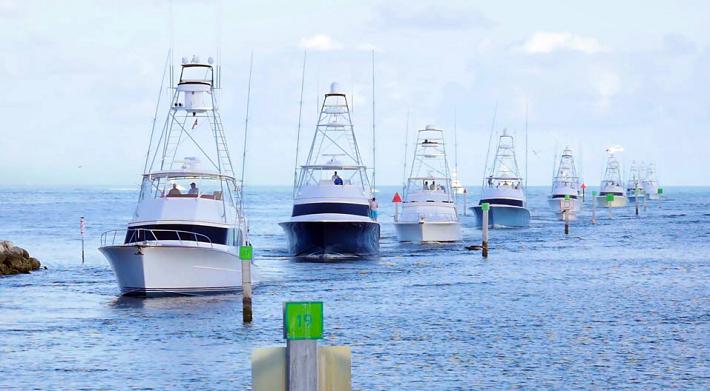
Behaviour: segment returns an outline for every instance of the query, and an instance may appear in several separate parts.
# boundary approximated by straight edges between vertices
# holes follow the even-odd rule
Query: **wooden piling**
[[[288,366],[287,377],[288,391],[318,391],[318,340],[287,340],[287,354]]]
[[[592,224],[596,224],[596,199],[597,193],[596,191],[592,191]]]
[[[463,193],[463,215],[466,216],[467,216],[467,192],[466,188],[464,188]]]
[[[253,257],[253,248],[249,245],[240,247],[240,254],[242,278],[243,304],[243,323],[251,323],[253,318],[252,311],[252,291],[251,268],[251,264]]]
[[[638,216],[639,216],[639,207],[638,203],[639,193],[637,188],[635,191],[635,215]]]
[[[81,256],[82,266],[85,262],[85,242],[84,238],[85,228],[85,219],[82,215],[82,217],[80,217],[80,225],[81,245]]]
[[[486,259],[488,256],[488,240],[489,218],[489,212],[490,204],[488,203],[481,204],[482,214],[482,256]]]

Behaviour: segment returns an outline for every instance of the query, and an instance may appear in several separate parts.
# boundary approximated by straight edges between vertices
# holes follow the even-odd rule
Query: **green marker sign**
[[[614,194],[607,194],[606,197],[606,201],[609,202],[613,202],[615,197]]]
[[[284,305],[284,338],[290,340],[323,339],[323,302],[286,302]]]
[[[488,211],[490,208],[490,204],[488,203],[482,203],[481,205],[482,211]]]
[[[658,195],[663,194],[663,188],[660,188],[660,186],[657,190],[657,193],[660,194]]]
[[[253,247],[251,246],[240,246],[239,249],[239,254],[240,260],[247,261],[249,261],[253,259]]]

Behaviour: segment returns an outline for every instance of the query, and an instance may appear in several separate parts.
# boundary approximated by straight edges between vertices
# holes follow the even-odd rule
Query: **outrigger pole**
[[[253,60],[254,58],[253,51],[252,49],[250,56],[250,63],[248,84],[247,93],[246,111],[245,115],[244,136],[242,164],[240,179],[240,211],[243,211],[243,204],[244,194],[243,190],[244,184],[245,167],[247,148],[248,124],[250,104],[251,86],[252,82]]]
[[[375,172],[376,162],[376,136],[375,113],[375,52],[373,48],[371,52],[372,64],[372,155],[373,153],[372,160],[373,169],[372,182],[372,193],[374,197],[374,195],[376,188]]]
[[[294,195],[295,193],[297,184],[298,170],[299,155],[300,137],[302,122],[302,116],[303,98],[304,90],[305,74],[306,66],[307,52],[308,51],[304,50],[303,58],[302,73],[301,88],[300,93],[299,110],[297,131],[296,150],[295,162],[294,171]]]

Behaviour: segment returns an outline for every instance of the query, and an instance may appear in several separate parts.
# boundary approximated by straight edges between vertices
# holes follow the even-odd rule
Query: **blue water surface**
[[[52,389],[193,389],[238,390],[250,388],[250,353],[254,347],[282,345],[282,302],[290,300],[322,300],[325,304],[325,338],[321,344],[352,346],[353,355],[353,388],[359,390],[550,389],[709,389],[710,381],[710,188],[666,188],[665,200],[649,203],[637,218],[632,207],[597,211],[598,225],[591,225],[591,207],[588,202],[566,237],[545,201],[546,188],[532,188],[529,195],[533,221],[529,229],[491,231],[491,254],[487,260],[464,246],[481,242],[471,215],[463,217],[465,243],[423,246],[397,243],[391,222],[394,209],[389,201],[396,188],[381,188],[380,202],[382,227],[381,258],[325,264],[294,261],[286,255],[285,237],[276,223],[289,217],[291,192],[287,187],[250,187],[246,200],[260,282],[254,293],[254,323],[242,325],[241,295],[144,299],[120,298],[112,271],[97,249],[101,231],[123,227],[131,217],[137,196],[135,188],[100,188],[8,189],[0,191],[0,239],[11,240],[41,260],[49,269],[0,279],[0,390]],[[80,216],[87,218],[86,263],[81,265]],[[468,205],[475,203],[476,192],[472,192]]]

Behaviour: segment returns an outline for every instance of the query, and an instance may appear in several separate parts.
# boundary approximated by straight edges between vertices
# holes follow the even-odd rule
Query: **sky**
[[[291,185],[293,176],[303,53],[307,51],[301,151],[308,149],[316,121],[318,102],[332,81],[338,81],[352,98],[356,133],[366,164],[372,165],[372,112],[371,51],[375,53],[375,106],[377,183],[390,185],[402,183],[405,135],[412,142],[416,130],[431,124],[446,130],[451,166],[456,162],[462,183],[476,186],[483,176],[490,129],[496,111],[495,130],[508,129],[517,137],[519,159],[524,167],[526,110],[528,133],[528,176],[530,185],[550,184],[554,157],[567,145],[575,151],[584,181],[594,186],[600,182],[607,146],[623,145],[619,158],[626,167],[634,160],[655,162],[661,185],[710,185],[708,126],[710,119],[710,1],[623,1],[569,2],[547,1],[275,1],[253,2],[219,1],[70,1],[0,0],[0,78],[3,90],[0,96],[0,176],[6,185],[53,186],[70,185],[139,186],[166,57],[172,46],[177,63],[182,56],[219,57],[223,75],[220,105],[233,159],[241,165],[250,53],[254,56],[245,175],[246,185]],[[160,101],[159,122],[167,113],[166,100]]]

